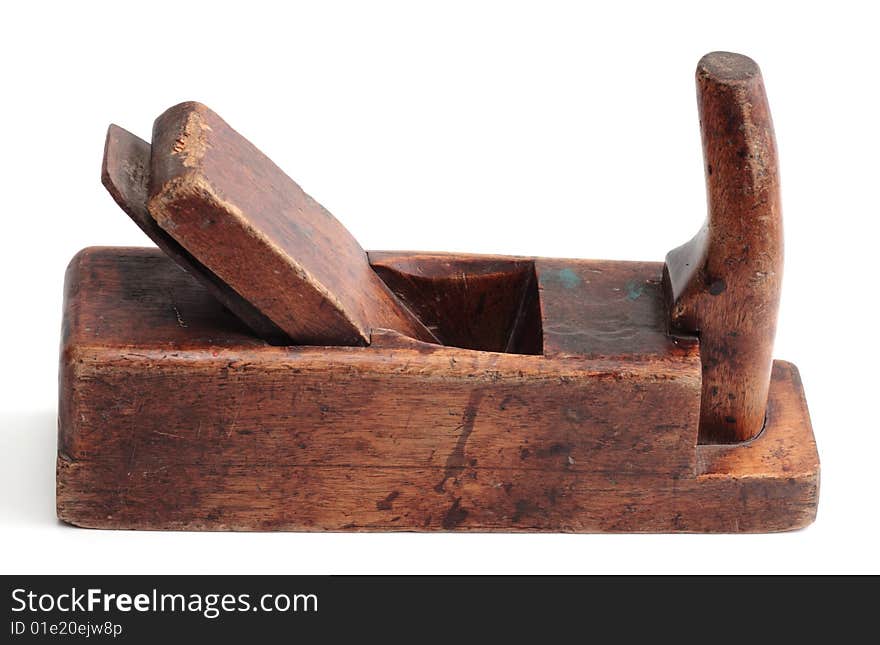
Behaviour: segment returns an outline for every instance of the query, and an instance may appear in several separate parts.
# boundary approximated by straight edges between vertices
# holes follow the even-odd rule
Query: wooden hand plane
[[[691,241],[667,254],[665,263],[582,260],[412,252],[366,252],[335,218],[214,112],[197,102],[175,106],[156,119],[150,144],[113,125],[108,130],[102,172],[103,185],[159,248],[87,248],[73,257],[66,274],[60,376],[57,511],[62,521],[95,528],[211,530],[664,532],[762,532],[802,528],[814,519],[818,502],[819,462],[801,382],[794,365],[771,358],[784,259],[776,145],[759,67],[745,56],[718,52],[702,58],[696,74],[709,209],[704,225]]]

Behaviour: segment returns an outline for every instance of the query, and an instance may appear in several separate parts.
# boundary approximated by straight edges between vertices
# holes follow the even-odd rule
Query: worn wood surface
[[[783,239],[776,145],[771,117],[759,67],[750,58],[720,51],[703,57],[698,66],[696,76],[708,199],[708,217],[702,229],[691,241],[667,254],[665,276],[673,329],[699,334],[703,364],[703,398],[700,433],[702,442],[738,442],[756,437],[764,425],[783,266]]]
[[[67,278],[59,424],[58,513],[63,520],[86,527],[245,530],[763,531],[791,529],[810,522],[815,511],[819,469],[806,409],[794,368],[781,362],[776,369],[768,427],[758,440],[743,446],[696,446],[700,401],[700,356],[695,339],[668,340],[663,327],[660,264],[461,257],[456,260],[419,254],[373,254],[378,266],[406,278],[414,265],[443,281],[456,281],[473,266],[476,279],[494,265],[507,283],[513,267],[531,263],[541,295],[542,348],[555,348],[550,355],[517,354],[426,344],[389,332],[374,333],[370,347],[274,347],[253,337],[194,281],[154,250],[90,249],[73,259]],[[606,316],[564,323],[572,314],[559,300],[586,297],[607,297]],[[504,338],[455,328],[455,306],[436,310],[437,328],[465,338]],[[607,327],[613,319],[633,325],[634,354],[625,356],[622,340]],[[498,319],[510,324],[511,307]]]
[[[254,333],[274,344],[291,344],[287,335],[195,258],[154,221],[147,208],[151,150],[149,144],[127,131],[115,125],[110,125],[106,137],[101,177],[103,185],[121,208],[164,253],[195,278],[220,302],[243,321]]]
[[[370,252],[369,257],[372,266],[400,299],[408,305],[445,345],[479,350],[528,354],[540,354],[542,344],[537,282],[535,274],[534,262],[530,260],[495,256],[461,256],[443,253],[417,254],[410,253]]]
[[[190,102],[170,108],[155,121],[153,132],[149,210],[156,222],[178,243],[298,343],[313,345],[367,345],[372,329],[391,329],[422,341],[437,342],[433,335],[394,295],[370,267],[366,253],[344,227],[261,152],[204,105]]]

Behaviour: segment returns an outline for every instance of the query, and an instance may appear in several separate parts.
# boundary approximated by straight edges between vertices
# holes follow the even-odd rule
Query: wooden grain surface
[[[467,348],[561,357],[633,359],[658,362],[696,355],[699,343],[694,336],[669,334],[662,285],[663,263],[424,253],[369,252],[370,261],[380,276],[437,334],[444,344]]]
[[[663,267],[661,263],[644,262],[542,259],[535,260],[542,312],[543,352],[546,356],[571,356],[593,358],[635,359],[659,363],[697,357],[700,351],[696,337],[669,335],[661,283]]]
[[[408,305],[445,345],[471,349],[528,354],[542,354],[542,338],[539,297],[534,263],[531,259],[481,255],[462,256],[448,253],[416,253],[370,252],[369,257],[372,266],[399,298]]]
[[[739,442],[757,436],[764,424],[783,267],[783,240],[777,156],[773,125],[759,67],[748,57],[719,51],[701,59],[696,75],[709,209],[705,225],[691,241],[667,254],[665,278],[669,297],[672,328],[699,335],[703,365],[703,400],[701,418],[701,442]]]
[[[700,394],[699,348],[670,347],[663,361],[648,352],[626,358],[608,350],[617,340],[604,334],[583,334],[597,343],[586,355],[522,355],[430,345],[382,331],[370,347],[274,347],[252,337],[194,281],[154,250],[90,249],[75,257],[68,273],[59,416],[58,513],[67,522],[90,527],[245,530],[368,530],[739,531],[782,530],[808,524],[815,511],[819,470],[805,406],[793,367],[777,365],[768,427],[757,441],[724,452],[696,445]],[[621,273],[598,262],[597,282],[579,288],[612,291],[632,280],[633,265]],[[572,297],[570,285],[548,286],[541,298]],[[641,298],[621,298],[616,303],[637,320]],[[565,309],[547,306],[541,311],[545,328]],[[642,266],[641,281],[656,281],[660,265]],[[573,262],[572,272],[582,275],[589,263]]]
[[[479,411],[482,423],[505,428],[504,434],[489,434],[478,456],[484,464],[539,465],[547,460],[574,469],[593,468],[682,473],[693,470],[693,453],[680,450],[680,443],[695,443],[699,403],[699,358],[696,352],[657,366],[653,360],[547,360],[543,357],[471,351],[422,343],[395,347],[386,342],[369,348],[327,347],[273,347],[212,321],[216,307],[196,283],[155,252],[106,248],[86,251],[75,259],[68,277],[69,300],[76,303],[65,344],[72,355],[65,359],[76,405],[83,406],[71,421],[78,427],[64,442],[64,452],[75,459],[98,451],[112,452],[115,444],[132,438],[114,422],[120,409],[152,411],[139,416],[136,453],[144,458],[152,449],[164,450],[164,433],[190,437],[189,449],[203,450],[202,442],[239,454],[272,454],[273,458],[342,465],[354,459],[348,451],[359,445],[361,463],[378,465],[391,456],[403,464],[446,463],[469,413]],[[637,398],[644,406],[640,426],[620,427],[618,397]],[[230,443],[222,441],[233,418],[235,427],[253,430]],[[308,451],[288,441],[292,433],[308,438]],[[482,439],[475,437],[471,445],[475,458]],[[641,432],[641,425],[651,428],[650,436]],[[663,407],[674,401],[673,414]]]
[[[437,342],[433,335],[394,295],[370,267],[365,251],[339,222],[245,138],[204,105],[191,102],[170,108],[155,121],[153,132],[149,210],[156,222],[178,243],[298,343],[312,345],[367,345],[372,329],[391,329],[422,341]]]
[[[195,277],[215,298],[240,319],[257,335],[275,344],[291,344],[287,335],[194,257],[156,223],[147,209],[151,151],[150,144],[116,125],[110,125],[106,137],[101,177],[103,185],[121,208],[156,245],[182,268]]]

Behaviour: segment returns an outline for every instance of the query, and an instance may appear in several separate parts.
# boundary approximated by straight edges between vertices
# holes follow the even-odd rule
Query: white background
[[[413,3],[322,3],[292,9],[286,3],[151,3],[16,3],[4,9],[1,28],[2,195],[0,429],[0,572],[266,572],[270,573],[431,572],[880,572],[878,485],[880,422],[877,410],[878,192],[880,136],[877,31],[880,21],[869,5],[748,2],[650,3],[438,3],[433,9]],[[54,517],[56,379],[63,271],[73,253],[89,245],[150,245],[100,186],[99,169],[106,126],[113,121],[149,140],[152,119],[174,103],[193,98],[213,107],[334,213],[368,249],[444,250],[570,257],[658,260],[697,230],[706,211],[693,73],[701,54],[718,49],[747,53],[761,64],[775,120],[782,170],[788,264],[775,355],[799,364],[823,461],[818,521],[807,530],[781,535],[681,536],[390,534],[244,534],[87,531],[61,525]]]

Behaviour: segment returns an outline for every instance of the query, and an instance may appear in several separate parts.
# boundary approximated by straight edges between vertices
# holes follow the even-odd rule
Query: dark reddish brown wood
[[[703,391],[700,430],[701,442],[738,442],[758,436],[764,424],[783,265],[783,240],[776,147],[771,117],[759,67],[749,57],[718,51],[702,58],[696,74],[708,197],[708,217],[702,229],[691,241],[667,254],[665,280],[669,296],[671,321],[673,329],[699,334],[703,367]]]
[[[376,332],[370,347],[271,347],[252,337],[201,288],[155,250],[91,249],[76,256],[68,272],[62,364],[57,513],[65,521],[82,526],[111,528],[275,530],[650,531],[763,531],[796,528],[813,520],[818,482],[818,464],[799,383],[792,366],[778,363],[768,428],[761,438],[744,446],[696,446],[701,391],[699,346],[692,340],[669,342],[663,324],[659,264],[411,254],[372,254],[387,274],[419,270],[443,284],[495,275],[505,285],[514,267],[531,266],[540,288],[543,346],[556,348],[549,356],[471,350],[423,343],[389,332]],[[437,327],[460,337],[501,339],[504,335],[455,330],[463,296],[449,299],[451,309],[435,308]],[[607,297],[606,315],[565,322],[571,311],[562,301],[583,301],[589,297]],[[619,335],[632,339],[635,354],[625,355]],[[498,323],[510,330],[510,307],[504,306]],[[608,328],[613,321],[637,329],[614,334]]]
[[[463,348],[527,354],[541,354],[542,342],[537,282],[533,260],[475,256],[465,258],[451,254],[406,254],[371,252],[369,256],[372,266],[394,293],[414,311],[443,344]]]
[[[156,120],[153,132],[149,210],[156,222],[190,253],[298,343],[316,345],[367,345],[373,329],[391,329],[419,340],[437,342],[433,335],[394,295],[370,267],[365,251],[342,225],[263,154],[204,105],[191,102],[172,107]]]
[[[650,262],[564,260],[555,259],[540,259],[536,263],[543,320],[543,351],[546,356],[600,358],[656,364],[699,355],[696,338],[669,336],[665,317],[662,285],[662,265]]]
[[[365,253],[339,223],[251,145],[205,107],[191,102],[171,109],[156,121],[154,147],[111,125],[102,178],[116,200],[190,275],[180,271],[157,250],[93,248],[76,255],[66,277],[60,387],[57,499],[59,518],[79,526],[110,528],[268,530],[654,531],[778,531],[804,526],[815,518],[820,465],[797,369],[771,358],[782,266],[782,235],[773,129],[759,71],[751,59],[718,52],[701,60],[697,73],[709,202],[708,222],[692,241],[668,254],[666,264],[405,252]],[[259,335],[261,323],[312,346],[272,347],[242,324],[250,316]]]
[[[697,446],[700,468],[690,478],[653,478],[631,473],[577,473],[561,467],[551,470],[481,468],[465,460],[463,466],[425,465],[413,468],[282,464],[253,456],[251,460],[220,463],[211,455],[204,464],[151,462],[133,457],[133,470],[58,457],[58,512],[60,519],[83,527],[167,530],[328,531],[418,531],[744,533],[784,531],[805,527],[815,520],[819,489],[818,460],[797,369],[789,363],[775,362],[770,392],[767,428],[758,440],[747,445]],[[234,432],[229,439],[238,444],[241,439]],[[442,492],[435,490],[444,481]]]
[[[112,123],[107,132],[101,173],[102,183],[116,202],[162,251],[203,284],[213,296],[237,316],[257,335],[274,344],[291,344],[290,338],[282,331],[196,259],[155,223],[149,212],[147,206],[150,166],[150,144]]]

